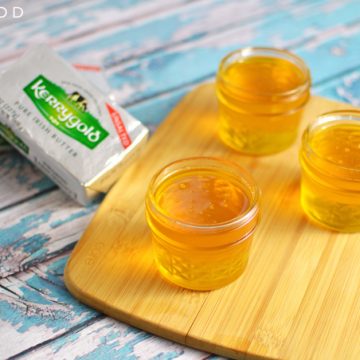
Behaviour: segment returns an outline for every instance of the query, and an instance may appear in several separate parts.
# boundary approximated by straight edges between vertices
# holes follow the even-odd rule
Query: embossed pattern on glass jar
[[[282,151],[291,145],[295,141],[303,109],[309,98],[310,92],[310,73],[304,62],[297,56],[289,52],[272,48],[263,48],[252,47],[240,49],[229,54],[220,62],[216,80],[216,90],[219,107],[219,136],[225,144],[238,151],[244,153],[258,155],[264,155]]]
[[[331,229],[344,232],[360,232],[360,111],[339,111],[322,115],[312,124],[308,128],[304,133],[300,159],[302,167],[301,196],[302,207],[307,215],[316,222]]]
[[[220,159],[201,157],[181,160],[168,165],[157,173],[150,184],[146,201],[146,214],[148,223],[152,232],[154,256],[159,270],[163,277],[172,282],[183,287],[198,290],[208,290],[218,288],[227,284],[236,279],[245,269],[249,256],[249,251],[255,228],[259,220],[258,189],[251,176],[243,169],[236,164]]]
[[[229,282],[229,279],[236,279],[244,270],[248,262],[248,256],[251,243],[251,238],[241,241],[230,249],[226,249],[221,251],[215,249],[213,255],[207,254],[205,261],[201,250],[194,256],[189,256],[188,252],[173,247],[168,244],[164,246],[161,244],[162,240],[153,235],[153,245],[156,255],[156,259],[158,266],[168,272],[172,277],[177,278],[177,283],[182,283],[186,287],[198,287],[197,281],[200,278],[205,289],[207,288],[206,284],[217,282]]]

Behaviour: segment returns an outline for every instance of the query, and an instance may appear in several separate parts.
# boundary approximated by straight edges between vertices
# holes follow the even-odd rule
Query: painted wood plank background
[[[239,1],[232,0],[164,1],[127,0],[53,1],[40,0],[35,2],[19,1],[18,5],[24,7],[24,18],[16,21],[0,20],[0,68],[4,68],[21,54],[28,45],[37,42],[47,42],[71,62],[97,65],[104,69],[102,73],[108,84],[106,90],[135,115],[154,130],[181,97],[200,82],[213,80],[219,59],[229,51],[243,46],[254,45],[276,46],[290,49],[304,58],[310,67],[313,77],[313,92],[360,106],[360,4],[358,0],[341,1],[251,0]],[[200,359],[214,357],[161,339],[108,318],[78,303],[64,288],[62,278],[64,265],[71,249],[80,236],[97,207],[96,203],[86,208],[78,206],[61,193],[54,184],[17,153],[4,147],[0,141],[0,359],[16,356],[31,359],[82,357],[92,359],[124,358],[155,359]],[[2,6],[10,5],[11,1],[4,1]]]

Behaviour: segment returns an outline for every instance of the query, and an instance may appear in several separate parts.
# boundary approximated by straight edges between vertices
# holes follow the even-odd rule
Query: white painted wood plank
[[[0,45],[2,49],[0,56],[0,62],[10,61],[16,58],[23,53],[25,48],[34,43],[45,42],[52,45],[56,45],[67,41],[76,38],[84,37],[96,32],[114,28],[119,25],[129,23],[133,19],[137,19],[149,17],[185,3],[189,0],[174,0],[170,2],[165,0],[146,1],[144,0],[133,0],[129,2],[124,2],[120,0],[92,0],[82,3],[76,4],[70,8],[60,8],[53,14],[44,14],[33,19],[29,19],[23,22],[15,23],[1,29]]]
[[[25,270],[30,266],[52,257],[70,247],[79,239],[84,229],[89,222],[97,205],[96,204],[85,207],[80,206],[59,190],[55,191],[28,201],[16,207],[0,212],[0,278]]]
[[[62,284],[56,284],[51,278],[53,270],[57,268],[63,269],[64,263],[63,258],[60,257],[44,265],[42,271],[46,266],[50,269],[47,273],[49,280],[45,279],[35,272],[31,271],[26,272],[0,280],[0,359],[4,359],[22,352],[27,349],[42,343],[46,340],[54,339],[74,327],[86,323],[90,320],[99,317],[98,313],[82,305],[69,294]]]
[[[246,23],[252,23],[259,19],[263,20],[273,14],[292,9],[298,5],[296,0],[275,5],[267,0],[245,0],[240,2],[236,0],[202,0],[170,11],[165,14],[159,14],[147,21],[139,20],[132,22],[130,27],[126,25],[90,35],[85,38],[71,40],[57,47],[63,56],[71,61],[78,59],[89,59],[108,68],[131,58],[139,57],[146,53],[154,52],[182,42],[202,38],[211,34],[221,32],[232,27],[237,27]]]

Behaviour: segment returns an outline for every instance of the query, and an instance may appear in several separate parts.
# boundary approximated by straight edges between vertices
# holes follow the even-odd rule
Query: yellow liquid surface
[[[249,204],[248,198],[238,184],[234,183],[231,179],[223,178],[211,173],[207,173],[199,174],[190,172],[182,174],[177,177],[172,178],[165,182],[157,192],[156,201],[166,214],[177,220],[187,223],[197,225],[212,225],[226,222],[233,219],[241,214],[248,208]]]
[[[308,90],[299,93],[290,98],[280,94],[299,89],[307,80],[302,70],[290,61],[279,58],[255,56],[233,63],[224,68],[218,75],[217,88],[219,103],[220,125],[220,136],[225,143],[239,151],[254,154],[268,154],[282,150],[292,144],[296,137],[298,127],[301,117],[301,109],[310,95]]]
[[[360,122],[359,125],[343,125],[339,124],[332,126],[326,127],[320,131],[317,132],[312,138],[310,145],[316,154],[329,161],[329,162],[342,167],[352,169],[356,169],[360,170]]]
[[[255,99],[257,94],[269,93],[272,94],[281,93],[295,89],[305,81],[304,76],[300,69],[291,62],[280,58],[258,57],[249,57],[240,62],[236,62],[230,65],[223,74],[224,81],[225,81],[239,88],[239,90],[249,92]]]
[[[239,181],[225,173],[205,170],[190,170],[178,173],[166,179],[158,188],[155,194],[155,200],[162,212],[174,221],[178,221],[193,226],[183,228],[178,224],[175,228],[171,222],[165,224],[154,217],[148,214],[148,222],[153,231],[153,245],[156,262],[161,273],[165,278],[178,285],[195,290],[209,290],[223,286],[237,278],[244,270],[248,261],[249,251],[252,235],[243,241],[239,241],[249,232],[249,228],[254,227],[255,218],[244,228],[234,228],[220,232],[199,232],[196,226],[213,226],[230,221],[242,214],[250,207],[250,201],[248,195],[243,189]]]
[[[337,123],[314,132],[310,139],[310,146],[317,155],[326,161],[309,166],[303,161],[302,199],[302,205],[306,213],[317,222],[333,229],[346,232],[353,232],[360,231],[360,125],[349,125]]]

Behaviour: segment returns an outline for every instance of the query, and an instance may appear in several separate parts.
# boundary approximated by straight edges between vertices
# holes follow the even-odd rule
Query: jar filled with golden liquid
[[[321,225],[330,229],[342,232],[360,232],[360,111],[343,111],[330,112],[321,116],[304,131],[300,159],[302,169],[301,190],[301,203],[304,211],[310,219]]]
[[[159,171],[153,178],[149,186],[146,202],[146,211],[147,221],[152,232],[154,257],[159,271],[164,278],[179,286],[195,290],[210,290],[224,286],[239,277],[243,272],[248,262],[250,245],[257,225],[259,221],[259,190],[252,177],[242,168],[236,164],[222,159],[201,157],[180,160],[170,164]]]
[[[263,155],[275,153],[286,149],[295,141],[303,109],[310,96],[310,73],[303,60],[290,52],[269,48],[254,48],[241,49],[228,54],[220,63],[216,81],[216,89],[219,107],[219,135],[223,142],[235,150],[246,154],[257,155]]]

